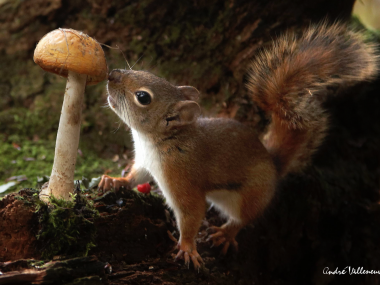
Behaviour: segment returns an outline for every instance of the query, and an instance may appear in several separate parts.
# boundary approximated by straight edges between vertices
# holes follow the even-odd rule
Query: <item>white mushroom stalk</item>
[[[73,191],[74,187],[74,174],[80,135],[81,117],[84,98],[84,92],[86,84],[86,75],[80,74],[70,71],[69,71],[61,114],[56,141],[54,162],[46,195],[52,193],[57,197],[61,197],[67,200],[69,197],[69,193]]]
[[[34,61],[46,71],[55,73],[68,78],[66,88],[57,135],[54,162],[52,172],[50,178],[48,187],[41,191],[40,196],[45,202],[50,195],[68,200],[74,188],[74,174],[79,142],[81,121],[82,108],[84,100],[84,92],[86,84],[95,84],[107,78],[108,71],[103,50],[97,42],[83,33],[69,29],[59,29],[51,32],[43,37],[37,46],[34,55]]]

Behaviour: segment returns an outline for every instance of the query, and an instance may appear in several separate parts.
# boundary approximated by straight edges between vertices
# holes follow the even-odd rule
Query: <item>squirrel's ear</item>
[[[184,96],[185,96],[186,100],[191,100],[195,101],[198,100],[199,96],[199,92],[195,87],[189,86],[177,86],[177,87]]]
[[[166,119],[167,123],[167,126],[176,127],[187,125],[192,123],[200,116],[201,112],[200,107],[196,102],[187,100],[185,101],[181,101],[179,102],[175,105],[174,110],[176,115],[172,117],[170,117]]]

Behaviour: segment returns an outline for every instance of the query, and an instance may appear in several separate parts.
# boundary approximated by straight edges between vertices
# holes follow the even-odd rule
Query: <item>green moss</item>
[[[33,207],[38,219],[40,225],[40,229],[36,236],[39,243],[39,247],[42,253],[42,258],[49,259],[56,255],[65,255],[86,256],[91,248],[95,247],[95,241],[96,229],[92,220],[100,215],[93,205],[93,202],[88,200],[82,195],[78,185],[70,201],[67,201],[53,197],[49,197],[49,203],[47,204],[40,200],[39,195],[39,190],[29,188],[25,188],[19,191],[13,198],[23,202],[27,206]]]
[[[37,238],[43,245],[42,258],[50,260],[53,256],[62,254],[65,255],[75,254],[77,256],[81,255],[86,256],[91,248],[95,247],[95,241],[96,229],[93,222],[89,220],[96,217],[100,214],[87,199],[81,196],[79,189],[73,196],[71,201],[66,201],[62,199],[58,199],[52,196],[49,200],[49,206],[40,203],[37,208],[37,213],[40,217],[39,221],[42,229],[38,233]]]
[[[46,262],[41,260],[37,260],[31,259],[33,260],[28,260],[28,262],[29,266],[33,267],[38,268],[44,265],[45,263]]]

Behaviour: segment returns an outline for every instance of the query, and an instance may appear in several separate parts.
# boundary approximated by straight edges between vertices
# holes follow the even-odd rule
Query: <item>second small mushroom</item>
[[[35,49],[34,56],[34,60],[40,67],[46,71],[54,73],[67,78],[67,82],[57,135],[53,168],[50,178],[48,187],[41,192],[41,198],[53,195],[58,198],[62,198],[68,200],[74,188],[74,174],[78,148],[80,134],[81,118],[85,86],[96,84],[107,78],[108,70],[104,53],[99,43],[84,33],[70,29],[58,29],[49,33],[42,38]]]

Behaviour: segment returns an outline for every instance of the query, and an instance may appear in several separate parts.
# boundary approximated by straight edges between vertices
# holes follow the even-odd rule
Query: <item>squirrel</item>
[[[378,72],[378,60],[376,46],[365,42],[361,34],[350,30],[345,25],[338,23],[330,25],[323,23],[308,27],[300,36],[294,32],[288,32],[272,43],[270,47],[262,51],[249,65],[247,88],[255,103],[270,116],[270,123],[262,142],[250,127],[232,119],[202,117],[200,107],[196,101],[199,95],[198,89],[190,86],[175,86],[164,79],[145,71],[124,70],[116,69],[109,74],[107,89],[110,108],[131,128],[135,150],[135,161],[127,177],[116,178],[103,175],[98,188],[102,191],[124,187],[129,189],[154,178],[166,199],[167,204],[173,209],[180,233],[177,258],[183,258],[188,266],[191,261],[198,270],[203,262],[196,248],[195,238],[206,211],[207,200],[229,219],[220,227],[212,227],[215,232],[208,237],[216,247],[224,243],[222,253],[226,253],[230,246],[237,248],[236,236],[241,229],[260,215],[272,200],[278,181],[289,173],[302,171],[310,162],[313,154],[321,144],[328,128],[328,115],[322,106],[330,87],[353,84],[374,79]]]

